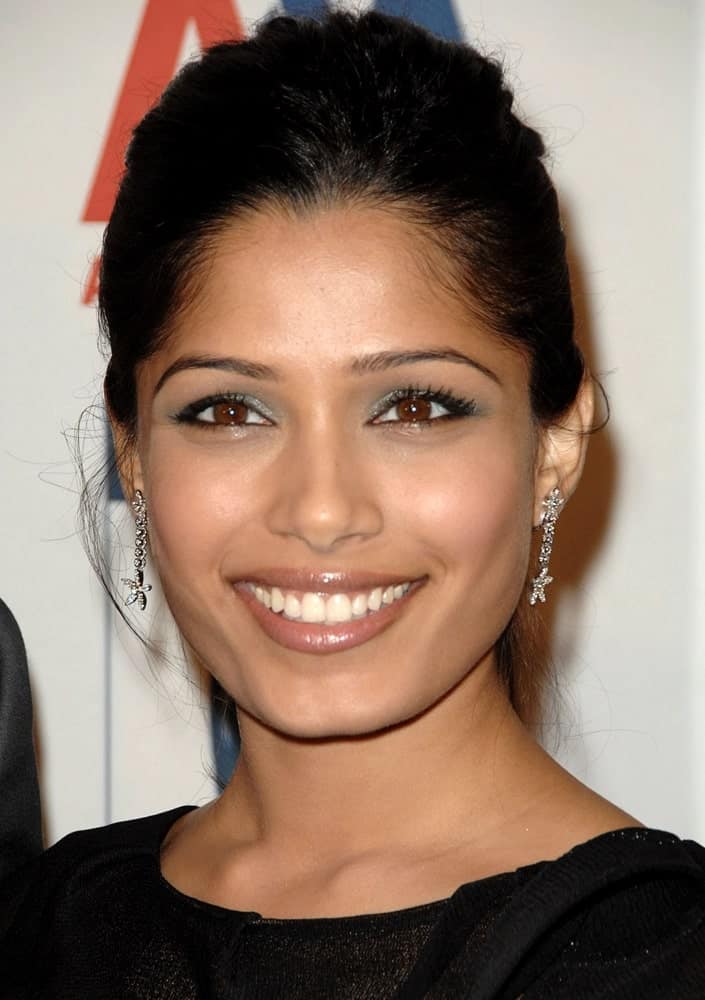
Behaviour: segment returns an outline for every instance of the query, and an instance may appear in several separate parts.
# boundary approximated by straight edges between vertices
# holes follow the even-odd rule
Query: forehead
[[[211,243],[193,294],[176,320],[170,336],[160,354],[162,363],[189,352],[239,354],[276,367],[340,368],[346,359],[366,352],[446,347],[473,352],[481,362],[524,384],[529,376],[525,357],[484,326],[474,313],[467,296],[459,293],[457,276],[446,254],[399,210],[347,205],[315,210],[303,215],[277,209],[253,212],[225,227]]]

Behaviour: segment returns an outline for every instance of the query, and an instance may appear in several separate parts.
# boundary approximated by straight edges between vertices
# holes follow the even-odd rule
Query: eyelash
[[[429,385],[425,388],[417,384],[394,390],[382,399],[371,419],[376,420],[388,411],[407,399],[417,399],[439,404],[450,412],[426,420],[410,421],[392,420],[382,421],[382,426],[387,424],[417,427],[427,429],[434,425],[474,415],[478,412],[476,401],[457,396],[442,387],[435,389]],[[236,403],[255,411],[261,416],[266,416],[254,405],[256,401],[244,394],[227,392],[210,395],[189,404],[173,416],[175,422],[188,424],[205,429],[214,430],[225,425],[199,419],[199,414],[210,407],[224,403]],[[263,426],[259,422],[229,425],[232,427]]]
[[[430,386],[423,388],[418,384],[394,390],[383,399],[372,419],[376,419],[400,403],[410,398],[424,400],[442,405],[450,412],[441,416],[418,422],[385,421],[391,423],[408,423],[426,427],[439,423],[474,415],[477,411],[477,406],[474,400],[470,400],[460,397],[441,387],[435,389]]]

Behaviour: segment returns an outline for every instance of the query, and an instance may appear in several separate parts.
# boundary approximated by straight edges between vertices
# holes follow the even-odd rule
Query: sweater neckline
[[[444,909],[465,903],[468,898],[510,881],[516,886],[528,880],[542,869],[560,859],[542,860],[460,884],[450,896],[395,910],[330,917],[311,917],[281,918],[265,917],[258,912],[233,909],[193,897],[183,892],[166,879],[161,870],[160,852],[162,844],[173,824],[182,816],[199,808],[195,805],[184,805],[152,817],[155,821],[149,852],[153,874],[163,896],[180,909],[203,915],[209,914],[221,920],[233,920],[237,922],[283,929],[302,927],[313,929],[362,927],[401,924],[407,925],[421,922],[427,917],[439,916]],[[635,841],[647,840],[653,843],[681,843],[676,834],[647,827],[625,827],[602,833],[570,848],[561,857],[584,851],[612,839],[627,837]]]
[[[507,881],[525,880],[548,862],[540,861],[510,871],[493,874],[461,885],[449,896],[394,910],[329,917],[304,917],[284,918],[266,917],[256,911],[239,910],[202,900],[183,892],[166,879],[161,870],[160,854],[162,844],[173,824],[182,816],[199,807],[188,804],[157,815],[149,850],[152,873],[164,899],[181,910],[202,916],[208,914],[222,921],[227,920],[275,929],[288,930],[304,928],[316,931],[373,927],[411,926],[439,916],[460,897],[474,891],[482,891]]]

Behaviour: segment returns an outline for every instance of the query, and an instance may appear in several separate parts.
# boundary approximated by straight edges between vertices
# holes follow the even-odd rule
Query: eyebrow
[[[404,351],[385,351],[372,353],[353,358],[348,367],[348,371],[352,374],[361,375],[383,371],[409,364],[431,361],[444,361],[469,366],[480,372],[500,386],[501,382],[496,373],[475,359],[453,348],[435,348]],[[283,377],[278,370],[270,366],[236,357],[193,355],[182,357],[170,365],[161,375],[154,390],[155,396],[170,377],[182,371],[197,369],[208,369],[229,372],[260,380],[281,381]]]
[[[364,374],[386,370],[408,364],[429,361],[443,361],[466,365],[479,371],[501,386],[501,382],[496,373],[475,359],[453,348],[436,348],[434,349],[420,349],[408,351],[386,351],[368,354],[353,359],[349,367],[350,372],[354,374]]]

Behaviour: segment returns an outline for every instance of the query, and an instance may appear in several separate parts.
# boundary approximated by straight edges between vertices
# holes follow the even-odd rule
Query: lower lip
[[[408,591],[400,598],[363,618],[330,625],[303,622],[284,618],[282,613],[275,613],[265,607],[244,584],[235,584],[233,588],[249,609],[266,634],[281,646],[297,651],[324,654],[337,652],[363,644],[388,628],[403,614],[413,594],[426,582],[426,577],[412,583]]]

